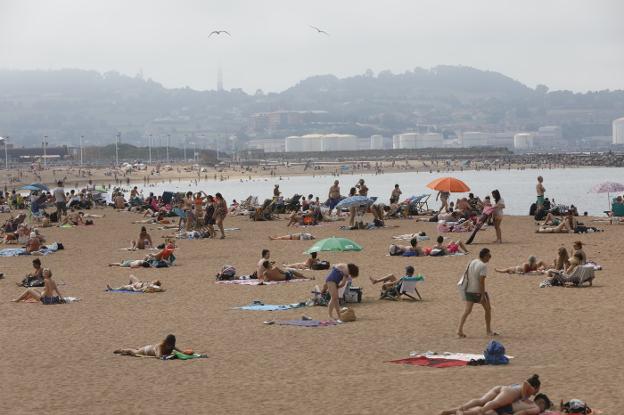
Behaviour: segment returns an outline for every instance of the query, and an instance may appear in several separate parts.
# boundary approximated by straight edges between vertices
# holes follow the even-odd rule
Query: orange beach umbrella
[[[455,193],[461,193],[470,191],[470,188],[462,181],[458,179],[451,177],[443,177],[434,180],[426,185],[431,189],[444,192]]]

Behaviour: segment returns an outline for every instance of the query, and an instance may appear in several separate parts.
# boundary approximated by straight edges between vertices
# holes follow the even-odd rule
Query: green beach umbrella
[[[327,251],[337,252],[344,251],[360,251],[363,249],[360,245],[349,239],[343,238],[332,237],[317,241],[314,245],[305,252],[307,254],[314,252]]]

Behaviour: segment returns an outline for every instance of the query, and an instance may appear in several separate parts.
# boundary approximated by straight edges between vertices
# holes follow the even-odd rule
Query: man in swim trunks
[[[329,215],[331,215],[331,213],[335,207],[340,201],[341,194],[340,193],[339,181],[335,180],[333,185],[330,187],[328,195],[329,203]]]
[[[542,209],[543,209],[544,203],[545,198],[544,200],[545,189],[543,185],[543,177],[538,175],[537,180],[536,188],[537,198],[536,203],[537,209],[538,211]]]
[[[485,288],[485,279],[487,276],[487,264],[491,258],[490,250],[484,247],[479,254],[479,258],[471,261],[466,270],[464,277],[468,279],[464,294],[465,308],[463,315],[461,317],[457,333],[460,338],[466,337],[463,331],[463,327],[467,318],[472,311],[474,304],[481,304],[485,312],[485,322],[487,336],[495,335],[491,328],[491,308],[489,296]]]
[[[271,263],[267,260],[263,262],[263,267],[265,270],[262,276],[258,275],[258,279],[261,279],[265,281],[288,281],[294,279],[309,279],[313,280],[315,277],[309,278],[306,277],[300,273],[292,269],[282,270],[276,266],[269,264]]]

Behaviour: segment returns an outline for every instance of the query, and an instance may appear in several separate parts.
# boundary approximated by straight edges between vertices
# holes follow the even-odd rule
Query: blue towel
[[[139,294],[143,294],[143,291],[137,291],[121,289],[106,289],[105,291],[113,293],[122,293]]]
[[[279,305],[263,304],[252,304],[245,306],[240,307],[236,307],[236,309],[256,311],[279,311],[293,309],[303,307],[305,307],[305,303],[296,303],[292,304]]]
[[[0,257],[11,257],[23,255],[29,255],[24,248],[8,248],[0,250]]]

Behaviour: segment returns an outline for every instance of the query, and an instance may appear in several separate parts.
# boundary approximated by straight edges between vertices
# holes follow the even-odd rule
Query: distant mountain
[[[460,66],[439,66],[428,70],[419,68],[399,74],[383,71],[376,75],[370,70],[361,75],[339,78],[332,75],[312,76],[280,93],[258,93],[251,95],[240,90],[222,91],[198,91],[187,88],[168,89],[156,82],[113,72],[102,73],[74,69],[47,71],[0,70],[0,136],[9,135],[15,145],[38,145],[46,135],[53,144],[77,144],[82,134],[90,144],[111,143],[118,131],[122,133],[122,142],[144,145],[149,134],[160,140],[167,134],[179,143],[183,140],[200,144],[222,142],[229,136],[266,138],[313,132],[337,132],[364,135],[378,133],[386,135],[421,128],[443,130],[480,130],[531,129],[550,124],[562,125],[568,138],[603,134],[608,130],[611,120],[624,115],[624,91],[604,91],[581,94],[564,91],[549,92],[545,85],[533,89],[499,73]],[[324,115],[285,127],[249,128],[253,113],[279,111],[322,110]]]

